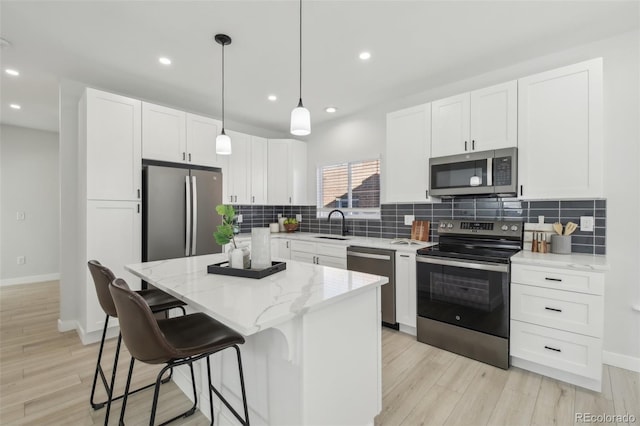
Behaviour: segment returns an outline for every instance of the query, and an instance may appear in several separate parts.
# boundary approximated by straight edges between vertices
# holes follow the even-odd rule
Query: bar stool
[[[106,315],[93,381],[90,402],[93,409],[97,410],[107,405],[108,409],[105,415],[105,426],[108,422],[111,402],[123,398],[124,394],[113,398],[113,391],[122,337],[120,333],[118,337],[110,385],[108,384],[101,364],[101,360],[110,317],[117,318],[117,313],[109,288],[109,283],[115,279],[113,272],[96,260],[89,260],[88,266],[94,282],[98,299],[101,306]],[[176,308],[181,309],[183,314],[187,314],[184,308],[185,303],[158,289],[150,289],[137,291],[154,313],[167,311]],[[98,375],[100,375],[103,384],[107,393],[107,400],[102,402],[94,402]],[[155,385],[155,382],[131,392],[135,393]],[[163,381],[163,384],[170,380],[171,375]]]
[[[120,416],[120,425],[124,425],[124,418],[129,387],[135,360],[150,364],[167,364],[159,373],[155,385],[154,396],[150,418],[150,426],[154,424],[162,375],[169,369],[178,366],[188,364],[190,368],[194,398],[194,404],[190,409],[161,424],[167,424],[182,417],[188,417],[194,413],[198,404],[193,366],[194,361],[206,358],[209,392],[211,422],[212,426],[214,417],[212,390],[243,425],[249,425],[248,412],[240,351],[238,345],[245,342],[243,336],[202,312],[179,317],[157,320],[142,297],[129,289],[125,281],[117,278],[110,284],[110,291],[117,310],[123,339],[132,356]],[[244,420],[238,413],[212,384],[209,355],[232,347],[236,350],[244,411]]]

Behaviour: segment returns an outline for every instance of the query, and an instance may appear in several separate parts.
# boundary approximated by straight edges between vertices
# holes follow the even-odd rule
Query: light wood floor
[[[640,374],[612,367],[605,366],[603,393],[595,393],[515,368],[506,371],[416,342],[413,337],[383,328],[383,411],[376,419],[376,425],[573,425],[577,411],[595,414],[633,414],[640,426]],[[0,288],[0,425],[96,425],[104,423],[104,409],[93,411],[88,403],[98,344],[83,346],[75,332],[58,333],[59,300],[58,282],[43,283]],[[162,386],[158,416],[161,421],[190,406],[188,399],[172,382]],[[153,391],[147,390],[130,397],[126,420],[129,425],[147,424]],[[134,386],[150,383],[160,368],[137,364],[134,373]],[[129,356],[124,348],[119,365],[117,389],[122,392]],[[209,423],[200,412],[174,423],[184,425],[204,425]],[[121,404],[117,401],[113,407],[109,424],[117,424]],[[115,343],[113,338],[106,346],[105,354],[114,354]],[[104,399],[105,393],[101,388],[98,396]]]

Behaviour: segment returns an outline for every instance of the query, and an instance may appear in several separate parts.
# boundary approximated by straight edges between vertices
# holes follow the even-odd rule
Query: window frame
[[[351,166],[354,164],[378,161],[379,177],[379,203],[378,207],[355,208],[349,207],[339,208],[344,214],[346,219],[364,219],[381,220],[382,190],[382,160],[381,155],[373,158],[369,158],[336,162],[330,162],[318,164],[316,168],[316,218],[327,218],[330,211],[336,208],[323,207],[321,199],[324,194],[322,179],[322,173],[324,168],[334,166],[347,165],[348,169],[348,173],[347,194],[348,204],[352,204],[352,187],[351,189],[352,179]]]

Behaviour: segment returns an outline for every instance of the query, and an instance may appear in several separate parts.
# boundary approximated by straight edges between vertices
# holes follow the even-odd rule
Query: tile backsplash
[[[465,219],[478,220],[487,219],[510,220],[537,223],[539,216],[544,216],[544,223],[561,222],[564,226],[569,220],[579,225],[581,216],[593,216],[595,220],[594,232],[575,231],[572,240],[572,251],[577,253],[606,254],[606,200],[563,200],[523,201],[506,199],[470,198],[467,199],[444,200],[440,203],[398,204],[382,204],[381,209],[381,219],[347,219],[347,226],[351,235],[367,237],[398,238],[406,238],[410,236],[411,226],[404,225],[404,215],[414,215],[416,220],[430,220],[430,241],[438,241],[437,228],[439,221],[445,219]],[[240,225],[241,232],[250,232],[252,227],[265,227],[270,223],[277,222],[278,213],[289,218],[301,213],[303,219],[300,225],[300,231],[329,234],[341,234],[341,225],[339,216],[335,216],[330,220],[316,218],[316,206],[268,206],[240,205],[236,207],[238,214],[243,215],[243,221]]]

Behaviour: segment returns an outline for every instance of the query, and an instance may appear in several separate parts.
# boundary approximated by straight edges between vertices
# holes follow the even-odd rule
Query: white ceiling
[[[66,79],[174,107],[216,117],[220,117],[220,47],[212,39],[215,33],[227,33],[234,41],[226,50],[226,118],[287,135],[289,116],[298,99],[298,1],[276,1],[0,1],[0,35],[13,44],[1,51],[2,70],[0,119],[2,123],[58,131],[58,81]],[[312,126],[394,99],[529,58],[638,28],[639,1],[365,1],[303,0],[303,101],[312,113]],[[158,57],[164,54],[174,60],[170,68],[158,64]],[[358,52],[369,49],[373,58],[365,63],[358,59]],[[4,74],[5,67],[18,69],[22,75],[17,78]],[[324,107],[334,105],[340,110],[332,116],[324,112]],[[9,102],[22,104],[20,112],[8,108]],[[277,94],[278,102],[267,101],[267,94]]]

